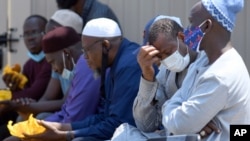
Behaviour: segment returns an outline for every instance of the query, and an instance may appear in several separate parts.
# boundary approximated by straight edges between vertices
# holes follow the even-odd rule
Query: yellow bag
[[[34,135],[43,133],[45,130],[45,128],[37,123],[37,121],[33,116],[33,114],[30,114],[29,119],[25,121],[19,122],[13,125],[12,126],[13,122],[14,121],[9,121],[7,126],[9,130],[11,135],[19,138],[24,138],[23,132],[24,133],[28,135]]]
[[[20,72],[21,70],[21,68],[19,64],[16,64],[12,67],[11,67],[7,65],[4,67],[3,71],[3,75],[5,75],[7,73],[12,74],[14,79],[14,77],[16,77],[20,79],[21,79],[21,81],[18,86],[20,89],[23,89],[25,85],[28,81],[27,77]]]
[[[10,90],[0,90],[0,101],[6,100],[10,100],[12,98],[12,94]]]

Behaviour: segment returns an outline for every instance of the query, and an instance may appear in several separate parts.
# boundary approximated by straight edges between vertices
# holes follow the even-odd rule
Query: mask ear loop
[[[201,28],[201,25],[202,27],[204,23],[208,21],[206,20],[204,21],[197,27]],[[210,19],[209,18],[209,20],[210,20]]]
[[[63,52],[62,56],[63,60],[63,64],[64,68],[66,68],[65,57]]]
[[[75,62],[72,56],[71,59],[71,60],[74,67],[75,67]]]
[[[179,40],[177,36],[177,49],[179,52]]]
[[[102,61],[101,76],[101,88],[100,88],[101,90],[101,94],[104,99],[105,99],[105,86],[104,86],[105,84],[106,70],[108,66],[108,57],[109,49],[106,49],[103,45],[102,47]]]

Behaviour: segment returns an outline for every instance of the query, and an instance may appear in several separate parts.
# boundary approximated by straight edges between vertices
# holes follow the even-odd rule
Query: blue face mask
[[[74,75],[73,71],[68,70],[66,67],[65,58],[64,54],[62,55],[63,59],[63,63],[64,67],[63,71],[61,75],[63,79],[67,80],[71,80],[72,79]],[[71,56],[71,60],[74,66],[75,66],[75,64],[73,59]]]
[[[38,62],[39,62],[44,59],[45,55],[43,51],[42,51],[38,54],[32,54],[32,53],[28,51],[28,55],[33,61]]]
[[[188,47],[195,51],[199,52],[200,47],[200,43],[205,34],[206,33],[203,33],[200,27],[207,21],[205,21],[203,22],[198,26],[196,27],[190,27],[184,30],[185,39],[184,40],[185,44],[189,46]]]

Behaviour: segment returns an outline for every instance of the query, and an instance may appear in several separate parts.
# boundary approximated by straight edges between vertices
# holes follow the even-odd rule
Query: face
[[[176,51],[178,49],[177,38],[177,36],[175,39],[171,37],[166,37],[165,34],[161,33],[160,33],[157,38],[155,42],[152,45],[158,50],[159,50],[160,53],[159,53],[158,57],[162,60],[166,58]],[[181,45],[181,41],[179,38],[179,51],[183,56],[187,53],[186,52],[187,49]]]
[[[88,64],[90,68],[96,71],[100,70],[102,65],[102,41],[104,40],[97,39],[92,37],[84,36],[83,34],[82,39],[82,45],[84,56],[87,61]]]
[[[74,6],[73,5],[71,9],[80,15],[82,14],[84,5],[85,4],[85,0],[77,0],[77,2]]]
[[[58,52],[48,53],[45,54],[47,62],[51,64],[53,70],[58,73],[61,74],[62,74],[64,68],[62,54],[63,56],[63,51],[56,51]]]
[[[34,17],[34,18],[29,19],[24,23],[23,30],[23,34],[24,42],[28,50],[33,54],[38,54],[42,49],[42,40],[44,29],[44,25],[40,19]]]
[[[191,26],[195,27],[200,25],[205,19],[204,17],[205,17],[203,13],[202,14],[202,9],[203,7],[201,2],[196,3],[192,8],[189,16],[190,27]]]
[[[200,27],[201,31],[204,33],[206,33],[209,25],[208,26],[209,20],[211,23],[210,17],[207,13],[203,6],[201,2],[199,2],[195,4],[191,10],[189,18],[190,26],[191,27]],[[200,48],[201,50],[203,46],[204,48],[204,44],[202,43],[206,42],[203,40],[206,40],[204,35],[200,43]]]

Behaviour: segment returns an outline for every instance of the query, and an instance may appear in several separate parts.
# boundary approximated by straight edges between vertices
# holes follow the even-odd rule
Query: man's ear
[[[107,49],[108,52],[110,49],[110,42],[107,40],[103,40],[102,45],[103,47]]]
[[[204,33],[205,33],[209,32],[212,28],[213,23],[211,19],[208,19],[206,22],[207,26],[205,28]]]
[[[64,50],[63,48],[63,53],[64,53],[66,57],[70,57],[70,50],[66,48]]]
[[[179,31],[177,34],[177,36],[179,39],[180,40],[184,42],[184,40],[185,36],[183,32]]]

